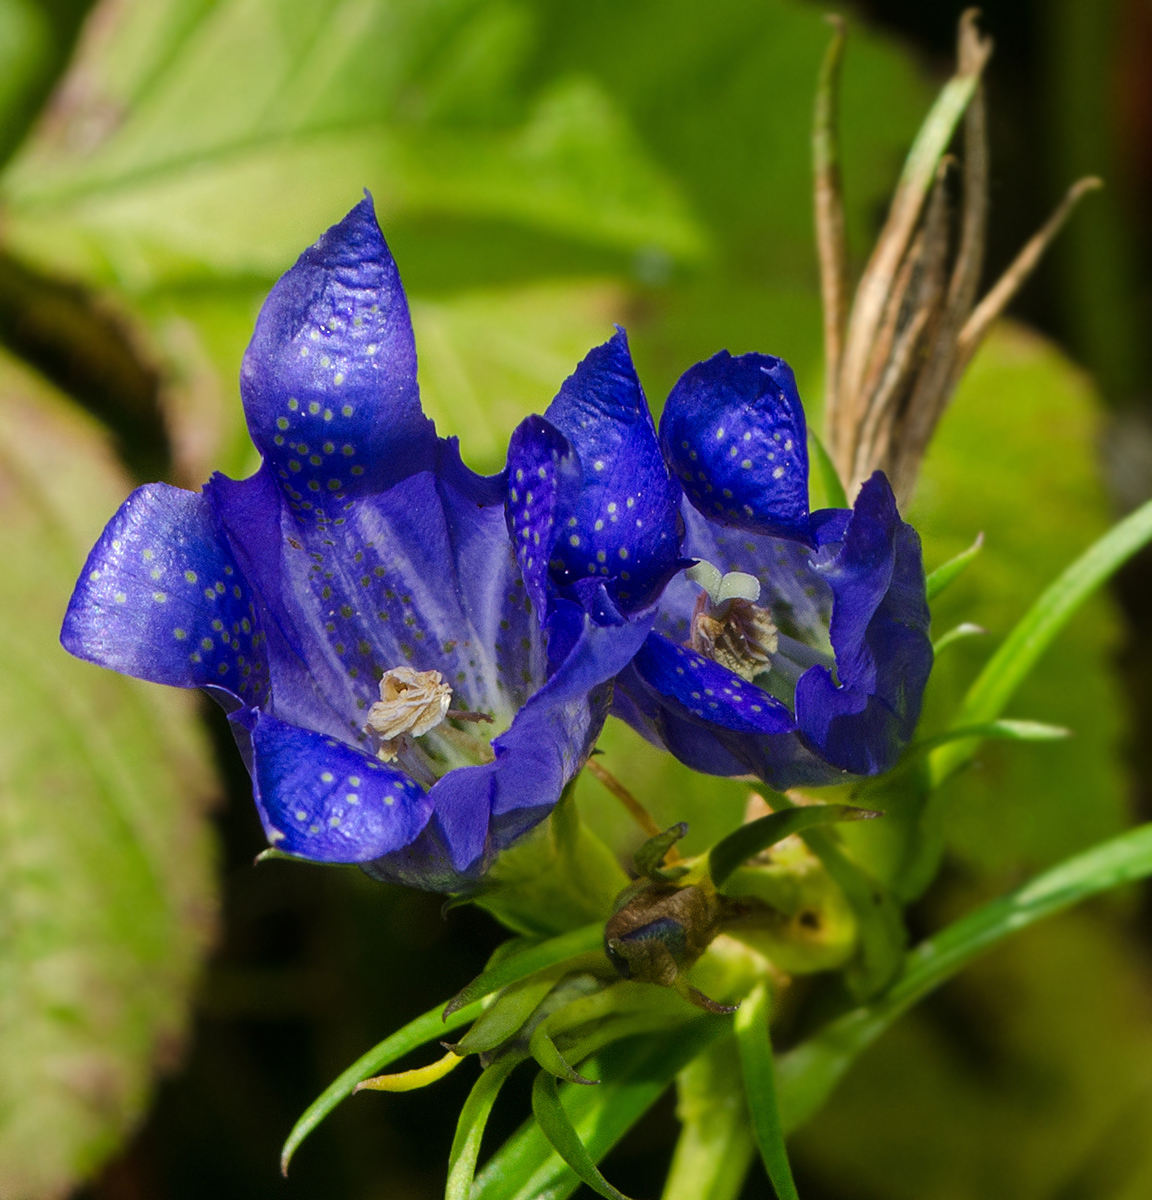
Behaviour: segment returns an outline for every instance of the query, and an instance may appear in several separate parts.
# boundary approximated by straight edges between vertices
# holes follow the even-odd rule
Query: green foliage
[[[811,236],[808,127],[815,74],[828,37],[818,7],[787,0],[659,0],[571,5],[552,0],[314,0],[127,0],[103,5],[58,102],[0,179],[6,246],[39,270],[97,289],[159,371],[179,478],[196,485],[215,467],[242,475],[256,466],[237,398],[239,361],[263,293],[298,252],[370,187],[411,295],[425,406],[478,470],[498,470],[507,433],[524,413],[542,410],[580,356],[624,321],[655,408],[681,369],[721,348],[767,350],[790,358],[817,425],[819,326]],[[188,704],[66,660],[54,643],[56,622],[82,553],[121,493],[92,434],[39,395],[30,425],[15,407],[0,470],[12,570],[1,583],[7,638],[14,878],[0,932],[0,988],[0,1171],[43,1169],[46,1191],[93,1167],[142,1107],[153,1050],[178,1031],[211,900],[200,811],[207,782]],[[865,796],[887,819],[811,837],[862,920],[866,954],[852,982],[870,996],[904,965],[893,989],[831,1026],[826,1038],[783,1060],[794,1113],[800,1072],[811,1109],[858,1051],[907,1005],[995,938],[1141,867],[1078,858],[1073,883],[970,918],[933,941],[938,957],[903,960],[902,927],[885,883],[913,895],[939,849],[984,882],[933,901],[945,913],[1005,879],[1117,834],[1128,819],[1114,747],[1121,723],[1107,666],[1116,619],[1099,597],[1070,623],[1015,700],[1027,723],[975,705],[966,720],[1015,743],[1067,726],[1077,737],[1043,746],[988,745],[923,818],[923,759],[892,787]],[[1038,593],[1107,523],[1092,460],[1095,397],[1055,350],[1008,328],[979,357],[929,459],[912,519],[923,532],[929,566],[958,555],[983,528],[989,546],[974,562],[963,554],[932,574],[937,632],[979,622],[991,640],[954,636],[933,677],[924,736],[944,730],[990,652]],[[600,1087],[540,1085],[537,1109],[572,1166],[529,1124],[494,1154],[475,1187],[482,1200],[570,1195],[608,1151],[680,1073],[685,1129],[666,1199],[731,1200],[752,1151],[744,1100],[721,1115],[689,1104],[718,1091],[699,1066],[709,1045],[733,1068],[728,1021],[690,1013],[679,1032],[607,1047],[587,1068]],[[854,28],[842,87],[849,238],[862,258],[875,212],[927,104],[927,91],[905,52]],[[618,725],[603,739],[604,763],[648,806],[661,829],[687,820],[686,853],[700,853],[742,822],[749,785],[695,776]],[[860,1068],[858,1098],[806,1136],[814,1161],[866,1160],[877,1094],[960,1095],[975,1128],[987,1097],[940,1051],[920,1053],[933,1030],[922,1022],[896,1049],[899,1085]],[[503,959],[462,994],[447,1024],[433,1009],[363,1056],[306,1112],[285,1147],[285,1164],[302,1138],[365,1076],[475,1017],[491,992],[601,940],[595,926]],[[523,932],[548,933],[604,910],[643,834],[595,780],[579,786],[582,817],[611,850],[582,837],[569,807],[554,859],[591,862],[597,880],[578,916],[555,909],[543,879],[536,911],[500,913]],[[47,68],[34,6],[0,0],[0,115],[14,113]],[[468,1196],[485,1123],[506,1070],[483,1073],[463,1111],[451,1155],[450,1196]],[[1085,918],[1065,943],[1134,994],[1138,985],[1103,918]],[[1037,1002],[1064,992],[1057,931],[1049,954],[1024,954],[997,977]],[[1005,1040],[1052,1072],[1078,1032],[1048,1005],[1045,1044],[1014,1024]],[[1152,1057],[1134,1010],[1098,1004],[1092,1043],[1109,1062],[1109,1023]],[[947,1140],[947,1111],[935,1126],[910,1105],[904,1131],[883,1125],[893,1146]],[[752,1072],[762,1145],[772,1099],[765,1025]],[[815,499],[840,502],[818,443],[813,445]],[[1004,1159],[992,1136],[964,1149],[976,1164]],[[1094,1084],[1089,1125],[1104,1128],[1103,1086]],[[759,1038],[758,1001],[740,1019]]]
[[[6,357],[0,358],[0,596],[0,718],[5,732],[0,742],[0,851],[4,864],[0,915],[0,1194],[25,1199],[62,1195],[95,1170],[145,1111],[155,1072],[178,1062],[186,1030],[189,994],[215,921],[214,853],[205,815],[215,788],[193,696],[157,690],[69,658],[58,645],[59,621],[76,576],[104,518],[125,495],[126,483],[100,433],[64,400]]]
[[[767,1171],[778,1200],[798,1200],[786,1149],[778,1105],[773,1052],[769,1035],[769,1007],[767,986],[761,983],[742,1004],[734,1023],[747,1101],[758,1146]]]

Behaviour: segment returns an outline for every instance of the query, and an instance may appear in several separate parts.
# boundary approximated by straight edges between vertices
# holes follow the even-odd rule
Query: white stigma
[[[717,606],[734,599],[739,599],[754,603],[759,599],[761,588],[759,581],[752,575],[738,571],[733,571],[723,574],[712,563],[702,560],[685,572],[686,577],[703,588],[707,594],[712,605]]]

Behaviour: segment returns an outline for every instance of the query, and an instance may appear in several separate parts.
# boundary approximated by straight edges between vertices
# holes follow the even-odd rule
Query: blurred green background
[[[87,549],[132,482],[161,477],[195,488],[214,468],[241,475],[254,467],[235,380],[261,298],[294,257],[370,188],[412,301],[425,406],[478,470],[496,470],[513,422],[545,407],[578,358],[623,322],[654,409],[683,369],[720,348],[788,357],[817,424],[822,371],[807,143],[816,72],[828,35],[821,5],[792,0],[584,0],[0,0],[0,856],[0,1200],[82,1194],[90,1200],[292,1197],[419,1199],[440,1195],[455,1111],[471,1083],[468,1066],[425,1093],[356,1096],[308,1141],[286,1183],[277,1174],[279,1145],[302,1108],[362,1050],[469,980],[502,937],[495,923],[471,908],[440,916],[440,898],[372,885],[357,872],[251,862],[263,845],[245,774],[214,708],[71,661],[55,643],[60,618]],[[1152,198],[1152,6],[1144,0],[988,0],[981,23],[998,45],[988,76],[993,158],[990,281],[1078,174],[1106,177],[973,367],[931,453],[913,511],[931,568],[986,532],[986,553],[938,607],[936,634],[965,619],[989,630],[942,655],[930,689],[925,728],[938,724],[1031,597],[1122,510],[1151,495],[1148,206]],[[1152,909],[1133,893],[1101,902],[1031,932],[948,986],[869,1050],[825,1112],[795,1139],[796,1176],[805,1199],[1139,1200],[1152,1192]],[[1071,726],[1066,744],[988,749],[948,793],[948,850],[940,880],[910,914],[917,934],[1152,812],[1152,569],[1140,560],[1079,616],[1015,702],[1012,714]],[[850,7],[842,125],[851,250],[862,265],[909,143],[950,63],[958,7],[876,0]],[[604,759],[667,823],[686,818],[700,847],[738,817],[747,787],[692,777],[613,726]],[[655,1195],[676,1134],[670,1095],[612,1154],[605,1171],[627,1194]],[[640,837],[591,779],[578,797],[586,817],[625,855]],[[527,1112],[526,1082],[514,1079],[491,1122],[493,1147]],[[757,1166],[745,1196],[769,1194]]]

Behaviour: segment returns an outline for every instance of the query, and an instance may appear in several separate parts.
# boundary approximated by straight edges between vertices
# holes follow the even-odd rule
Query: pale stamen
[[[754,603],[760,596],[760,584],[752,575],[737,571],[723,574],[712,564],[702,560],[687,572],[687,576],[705,589],[698,598],[692,618],[689,646],[750,682],[771,669],[771,656],[778,650],[778,633],[770,612]]]
[[[364,727],[381,738],[377,755],[383,762],[394,762],[404,749],[414,748],[411,740],[441,726],[445,719],[475,722],[491,722],[492,718],[484,713],[451,709],[452,689],[438,670],[420,671],[410,667],[402,666],[385,671],[380,681],[380,701],[372,704]]]

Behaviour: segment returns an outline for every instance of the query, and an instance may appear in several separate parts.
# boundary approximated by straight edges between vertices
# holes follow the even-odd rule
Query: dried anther
[[[382,741],[377,756],[385,762],[395,761],[401,738],[425,734],[442,723],[451,704],[452,690],[438,670],[418,671],[410,667],[402,666],[385,671],[380,681],[380,699],[369,711],[365,727],[378,735]]]
[[[1084,179],[1072,188],[1049,221],[1024,248],[997,284],[977,303],[985,247],[988,204],[988,147],[981,77],[993,44],[976,29],[974,9],[961,17],[958,41],[958,68],[925,121],[910,152],[880,237],[858,284],[850,313],[835,111],[844,28],[839,18],[820,80],[815,113],[814,147],[816,220],[824,311],[826,370],[825,434],[827,446],[850,498],[877,468],[885,471],[902,506],[911,498],[922,458],[962,374],[993,323],[1025,281],[1081,196],[1100,182]],[[949,183],[956,164],[945,153],[960,122],[964,122],[959,213],[953,217]]]
[[[755,603],[760,597],[760,582],[750,574],[734,571],[723,574],[708,561],[700,561],[686,572],[687,577],[704,589],[698,597],[692,617],[688,644],[691,649],[720,664],[749,682],[771,669],[770,656],[778,649],[778,631],[769,611]]]
[[[734,599],[710,613],[707,594],[702,594],[698,600],[691,624],[690,648],[720,664],[749,682],[771,669],[771,655],[778,649],[778,630],[768,610],[741,599]]]
[[[377,734],[381,740],[378,756],[384,762],[394,762],[407,739],[420,736],[440,726],[447,717],[453,720],[491,722],[492,718],[483,713],[450,709],[452,690],[438,670],[418,671],[406,665],[385,671],[380,681],[381,700],[370,707],[365,728]]]

